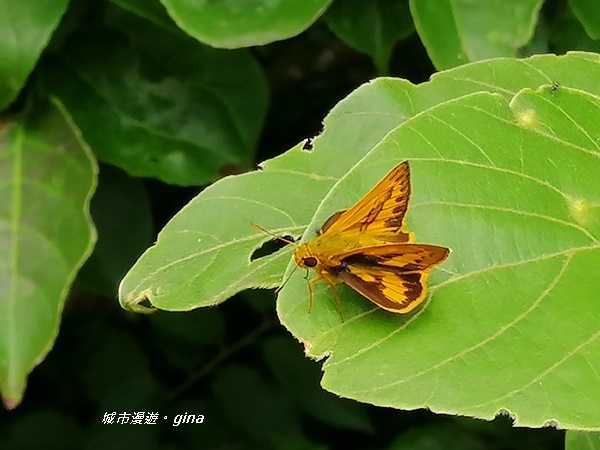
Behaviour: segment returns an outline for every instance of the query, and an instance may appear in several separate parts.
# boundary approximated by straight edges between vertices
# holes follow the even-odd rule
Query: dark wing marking
[[[374,247],[359,249],[340,255],[341,265],[354,266],[389,271],[400,271],[404,272],[415,271],[421,271],[429,269],[443,262],[449,256],[449,249],[439,246],[427,244],[392,244]]]

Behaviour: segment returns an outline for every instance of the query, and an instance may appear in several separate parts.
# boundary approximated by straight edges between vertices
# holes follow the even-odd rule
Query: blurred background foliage
[[[373,0],[313,0],[214,2],[163,0],[56,0],[52,2],[0,0],[0,181],[0,262],[0,324],[0,387],[7,410],[0,411],[0,449],[185,448],[240,449],[252,448],[487,449],[563,449],[565,433],[552,429],[512,429],[510,417],[502,416],[491,422],[435,415],[427,411],[395,411],[341,399],[320,389],[320,365],[305,358],[301,346],[277,322],[272,291],[246,291],[218,308],[140,316],[123,311],[116,300],[117,284],[134,261],[153,241],[164,224],[205,186],[226,175],[243,172],[320,132],[322,119],[335,104],[362,83],[384,74],[421,83],[437,71],[486,58],[578,50],[599,51],[600,10],[593,0],[511,0],[496,2]],[[47,243],[73,255],[50,287],[37,279],[30,291],[18,287],[15,280],[28,274],[27,264],[52,269],[51,248],[13,244],[28,239],[24,229],[43,230],[54,223],[63,236]],[[104,412],[159,412],[158,425],[102,425]],[[58,202],[40,201],[36,194],[14,196],[31,178],[59,193]],[[40,151],[63,153],[67,135],[71,150],[81,156],[75,177],[74,159],[41,159]],[[204,424],[172,426],[175,414],[204,414]],[[86,220],[87,199],[92,195],[90,207],[97,238],[90,225],[70,228],[64,224],[77,222],[70,213]],[[593,448],[593,441],[570,436],[569,448]],[[31,222],[19,222],[31,206]],[[14,201],[22,201],[17,215]],[[82,198],[67,196],[75,190]]]

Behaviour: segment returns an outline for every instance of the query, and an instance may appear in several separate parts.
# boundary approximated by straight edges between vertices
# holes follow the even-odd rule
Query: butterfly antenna
[[[263,228],[258,225],[253,223],[252,226],[255,229],[271,236],[278,240],[292,245],[298,247],[297,243],[289,239],[275,235],[275,234]],[[290,274],[279,287],[276,288],[275,293],[277,295],[289,280],[295,271],[299,267],[296,265]]]
[[[271,232],[263,228],[258,225],[253,223],[252,226],[255,229],[271,236],[275,238],[276,239],[295,246],[296,247],[298,247],[298,244],[291,240],[283,237],[278,236]]]
[[[293,269],[291,273],[289,275],[280,286],[275,289],[275,294],[277,295],[285,285],[289,281],[291,277],[294,273],[298,267],[297,264]]]

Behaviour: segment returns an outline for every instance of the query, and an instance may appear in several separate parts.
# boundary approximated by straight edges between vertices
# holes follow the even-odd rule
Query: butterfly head
[[[314,268],[319,265],[318,259],[311,254],[310,250],[306,244],[302,244],[304,245],[299,246],[294,253],[294,258],[297,265],[303,268]]]

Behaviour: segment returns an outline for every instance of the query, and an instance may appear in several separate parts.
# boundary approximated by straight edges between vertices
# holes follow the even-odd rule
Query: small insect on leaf
[[[390,312],[403,314],[411,311],[423,302],[427,294],[427,281],[430,271],[449,256],[449,248],[427,244],[416,244],[414,235],[405,228],[405,219],[411,191],[409,162],[405,161],[397,166],[390,172],[353,207],[333,214],[320,229],[316,238],[295,248],[294,259],[298,266],[315,271],[318,276],[309,281],[309,311],[312,306],[313,284],[324,280],[333,289],[340,314],[341,307],[335,284],[343,282],[378,306]]]

